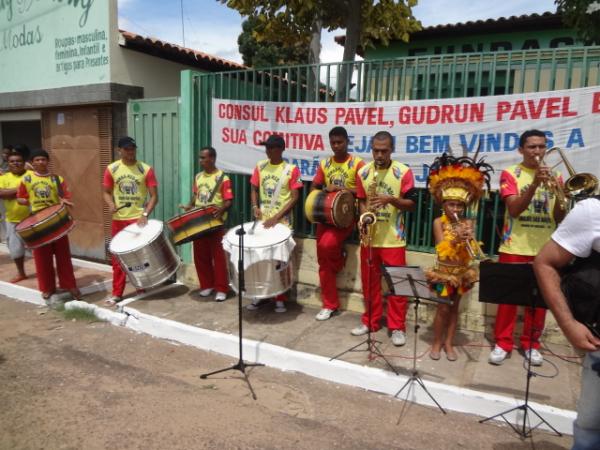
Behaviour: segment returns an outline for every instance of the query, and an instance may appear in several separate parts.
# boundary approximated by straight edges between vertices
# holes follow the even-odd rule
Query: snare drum
[[[62,204],[58,204],[43,209],[26,218],[17,225],[15,230],[23,240],[28,248],[33,249],[46,245],[59,239],[71,231],[75,225],[66,205]]]
[[[307,197],[305,203],[305,213],[308,220],[313,223],[323,223],[335,226],[339,228],[347,228],[354,222],[355,210],[355,202],[353,194],[350,191],[344,190],[333,192],[328,192],[320,190],[313,190]]]
[[[169,239],[165,236],[163,222],[152,219],[142,228],[135,223],[129,225],[114,236],[110,243],[109,250],[117,259],[133,285],[137,288],[151,288],[169,279],[177,270],[181,262]]]
[[[250,235],[253,221],[243,225],[246,232],[244,236],[244,272],[245,294],[248,298],[261,299],[274,297],[287,291],[292,287],[293,279],[293,266],[291,256],[295,243],[291,235],[291,230],[283,224],[278,224],[266,230],[261,223],[258,223]],[[238,293],[238,276],[239,236],[235,233],[241,226],[237,226],[227,232],[223,239],[223,249],[229,253],[229,274],[230,284],[234,291]]]
[[[194,209],[174,217],[167,221],[167,225],[171,233],[172,240],[175,245],[180,245],[194,240],[204,235],[223,228],[224,222],[220,219],[213,218],[213,213],[219,209],[214,206],[207,207]]]

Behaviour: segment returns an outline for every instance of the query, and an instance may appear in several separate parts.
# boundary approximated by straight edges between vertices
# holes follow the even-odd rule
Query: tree
[[[417,0],[217,0],[231,8],[237,10],[242,16],[255,17],[259,24],[254,35],[258,42],[271,42],[278,39],[282,42],[290,43],[305,42],[307,38],[310,42],[309,63],[316,63],[320,62],[320,36],[322,28],[332,31],[336,29],[346,29],[343,62],[354,62],[358,46],[365,48],[377,42],[387,46],[391,40],[408,40],[410,33],[420,30],[420,23],[412,16],[412,7],[416,5]],[[338,81],[338,95],[342,98],[346,97],[345,90],[351,75],[351,64],[343,64]]]
[[[253,15],[242,22],[242,32],[238,37],[238,46],[245,65],[256,68],[260,68],[284,65],[296,65],[306,63],[308,59],[308,43],[307,39],[293,43],[284,43],[280,41],[272,42],[268,42],[264,41],[260,43],[256,40],[255,33],[260,35],[259,24],[258,20]]]
[[[577,31],[578,35],[583,41],[593,43],[600,44],[600,0],[554,0],[557,7],[557,11],[563,15],[563,21],[569,26],[573,28]]]

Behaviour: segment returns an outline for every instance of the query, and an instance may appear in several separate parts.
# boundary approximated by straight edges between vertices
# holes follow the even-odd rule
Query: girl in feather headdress
[[[457,326],[459,301],[463,294],[469,290],[478,279],[478,270],[473,261],[481,254],[479,243],[474,240],[475,233],[474,220],[464,217],[468,207],[481,199],[486,183],[489,190],[489,172],[493,170],[489,165],[484,163],[482,159],[478,162],[468,157],[455,158],[444,153],[431,164],[428,182],[429,190],[435,200],[442,208],[442,216],[435,219],[433,223],[433,231],[436,244],[436,265],[424,271],[433,291],[440,297],[451,301],[451,304],[438,304],[433,326],[434,330],[434,339],[430,353],[431,360],[439,360],[442,347],[449,361],[454,361],[458,358],[453,346],[453,342]]]

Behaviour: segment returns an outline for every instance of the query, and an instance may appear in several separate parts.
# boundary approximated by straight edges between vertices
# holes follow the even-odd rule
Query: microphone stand
[[[249,388],[253,399],[257,401],[257,397],[246,372],[247,367],[264,366],[264,364],[258,363],[246,363],[243,359],[242,317],[242,300],[245,289],[244,270],[244,236],[246,232],[244,229],[243,217],[242,215],[240,225],[238,230],[236,230],[236,235],[238,235],[239,251],[238,256],[238,332],[239,358],[237,363],[231,366],[211,372],[200,375],[201,380],[213,375],[231,370],[236,370],[242,373],[243,377]]]

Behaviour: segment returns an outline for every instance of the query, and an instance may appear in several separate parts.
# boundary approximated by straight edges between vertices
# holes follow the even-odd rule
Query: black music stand
[[[381,342],[373,338],[371,328],[372,327],[368,326],[367,336],[365,340],[342,352],[330,358],[330,361],[337,359],[347,353],[354,352],[368,351],[369,353],[368,357],[369,361],[373,361],[377,357],[381,358],[393,372],[397,375],[399,374],[397,370],[388,360],[379,348]],[[372,302],[370,298],[364,298],[367,305],[367,313],[369,324],[371,323],[372,313]],[[372,264],[372,247],[368,246],[367,266],[370,268]],[[370,286],[370,269],[367,275],[367,286]],[[364,350],[359,348],[364,345]]]
[[[540,294],[531,263],[508,263],[480,262],[480,278],[479,301],[487,303],[502,304],[507,304],[530,307],[531,318],[533,323],[534,308],[548,308]],[[526,386],[524,403],[479,421],[481,423],[500,417],[520,436],[524,438],[532,436],[532,431],[544,423],[559,436],[563,435],[528,404],[531,378],[538,375],[531,370],[531,356],[527,360]],[[507,420],[505,415],[517,411],[523,411],[523,422],[517,427]],[[529,419],[530,413],[534,414],[541,421],[536,425],[532,427]],[[533,325],[530,333],[530,342],[533,341]]]
[[[243,360],[242,327],[242,300],[245,289],[244,268],[244,235],[247,233],[244,229],[243,217],[242,215],[240,226],[236,233],[239,237],[238,270],[238,331],[239,353],[239,358],[237,363],[229,367],[200,375],[200,379],[205,379],[209,376],[231,370],[236,370],[241,372],[251,392],[253,399],[257,399],[256,395],[246,373],[246,368],[249,367],[264,366],[264,364],[258,363],[247,363]]]
[[[404,389],[408,387],[408,393],[413,383],[417,383],[422,388],[441,411],[442,413],[446,414],[446,412],[427,389],[422,379],[416,366],[418,331],[420,327],[418,320],[418,307],[423,300],[439,303],[451,304],[451,301],[431,296],[431,292],[423,270],[418,266],[383,266],[383,272],[388,284],[395,295],[404,296],[413,298],[415,317],[413,351],[413,364],[410,377],[402,387],[395,395],[396,398]]]

